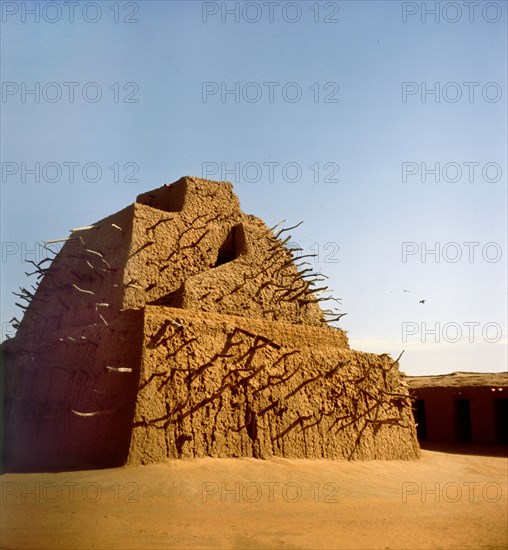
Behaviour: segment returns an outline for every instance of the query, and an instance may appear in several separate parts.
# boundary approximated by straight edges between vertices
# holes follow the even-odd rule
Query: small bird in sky
[[[405,293],[407,293],[411,292],[411,290],[403,289],[401,290]]]
[[[425,304],[426,300],[424,299],[422,300],[420,300],[419,303],[421,304]]]

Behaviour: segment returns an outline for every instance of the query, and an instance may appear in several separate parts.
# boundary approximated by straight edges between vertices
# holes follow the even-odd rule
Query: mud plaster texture
[[[138,196],[134,204],[86,228],[74,230],[54,259],[35,266],[35,276],[41,281],[29,302],[14,338],[2,344],[5,418],[4,457],[8,469],[71,468],[155,463],[169,458],[212,457],[270,457],[360,459],[413,459],[420,456],[409,394],[397,362],[389,357],[350,350],[345,332],[326,323],[309,269],[297,265],[292,252],[284,246],[290,236],[285,230],[271,231],[260,219],[243,213],[230,183],[188,177]]]

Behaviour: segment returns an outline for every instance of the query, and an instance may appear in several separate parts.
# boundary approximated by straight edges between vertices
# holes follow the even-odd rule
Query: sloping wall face
[[[4,416],[4,457],[7,469],[44,469],[114,465],[123,463],[129,443],[142,341],[142,310],[122,311],[120,307],[123,294],[123,270],[130,246],[135,207],[131,206],[90,226],[73,231],[53,261],[44,260],[34,268],[40,283],[22,319],[15,338],[2,344]]]
[[[237,317],[150,306],[146,308],[144,326],[145,339],[131,445],[127,462],[134,464],[157,462],[166,458],[217,457],[272,457],[354,459],[413,459],[420,456],[407,391],[401,391],[400,374],[394,362],[374,355],[349,350],[342,334],[334,330],[247,319]]]
[[[35,275],[41,279],[36,292],[21,321],[16,337],[29,339],[43,330],[58,330],[68,327],[76,327],[96,324],[106,326],[109,320],[115,319],[118,315],[124,290],[123,285],[123,271],[131,241],[135,207],[131,206],[82,230],[73,231],[52,262],[49,257],[41,262],[35,269]]]
[[[274,233],[260,219],[243,213],[230,183],[188,177],[138,196],[136,203],[88,227],[76,228],[52,262],[44,260],[35,267],[35,276],[42,280],[34,295],[22,290],[29,304],[15,338],[2,345],[5,385],[5,455],[12,467],[31,468],[103,466],[130,463],[148,463],[173,457],[217,456],[365,458],[414,458],[419,455],[409,398],[396,364],[387,357],[350,351],[345,331],[329,327],[319,304],[322,278],[295,261],[292,251],[284,247],[291,237],[284,228]]]
[[[7,468],[21,470],[34,468],[45,469],[83,468],[95,466],[117,466],[123,464],[127,455],[131,433],[131,426],[138,383],[142,341],[142,312],[125,312],[109,322],[109,326],[101,325],[72,326],[56,330],[40,328],[34,333],[18,338],[4,346],[4,457]]]

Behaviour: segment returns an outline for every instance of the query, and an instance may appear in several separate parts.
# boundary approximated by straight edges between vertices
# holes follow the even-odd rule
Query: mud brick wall
[[[219,457],[271,457],[351,459],[414,459],[419,453],[407,390],[401,384],[401,376],[395,363],[388,358],[349,350],[343,334],[336,331],[274,322],[248,320],[240,317],[198,313],[169,308],[151,306],[145,309],[143,358],[128,462],[134,464],[156,462],[166,458]]]
[[[319,325],[324,324],[323,316],[315,297],[295,266],[293,256],[260,219],[243,213],[230,183],[184,178],[169,187],[165,187],[140,195],[134,206],[134,221],[131,241],[123,278],[124,292],[122,308],[142,308],[146,304],[162,304],[183,308],[231,314],[239,314],[249,317],[285,320],[289,322]]]
[[[54,331],[39,325],[34,332],[8,342],[3,346],[4,448],[4,460],[11,469],[29,469],[33,467],[51,469],[119,465],[125,461],[130,440],[132,418],[138,383],[142,341],[142,312],[125,312],[110,322],[109,327],[102,325],[73,326]]]

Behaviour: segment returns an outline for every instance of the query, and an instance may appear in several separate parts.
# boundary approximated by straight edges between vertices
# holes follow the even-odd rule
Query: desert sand
[[[159,464],[99,470],[52,473],[4,474],[2,479],[1,549],[168,549],[191,548],[250,549],[259,548],[416,549],[507,548],[507,459],[502,456],[485,456],[492,450],[476,455],[423,450],[421,461],[367,461],[295,460],[279,458],[263,460],[249,458],[172,460]]]

